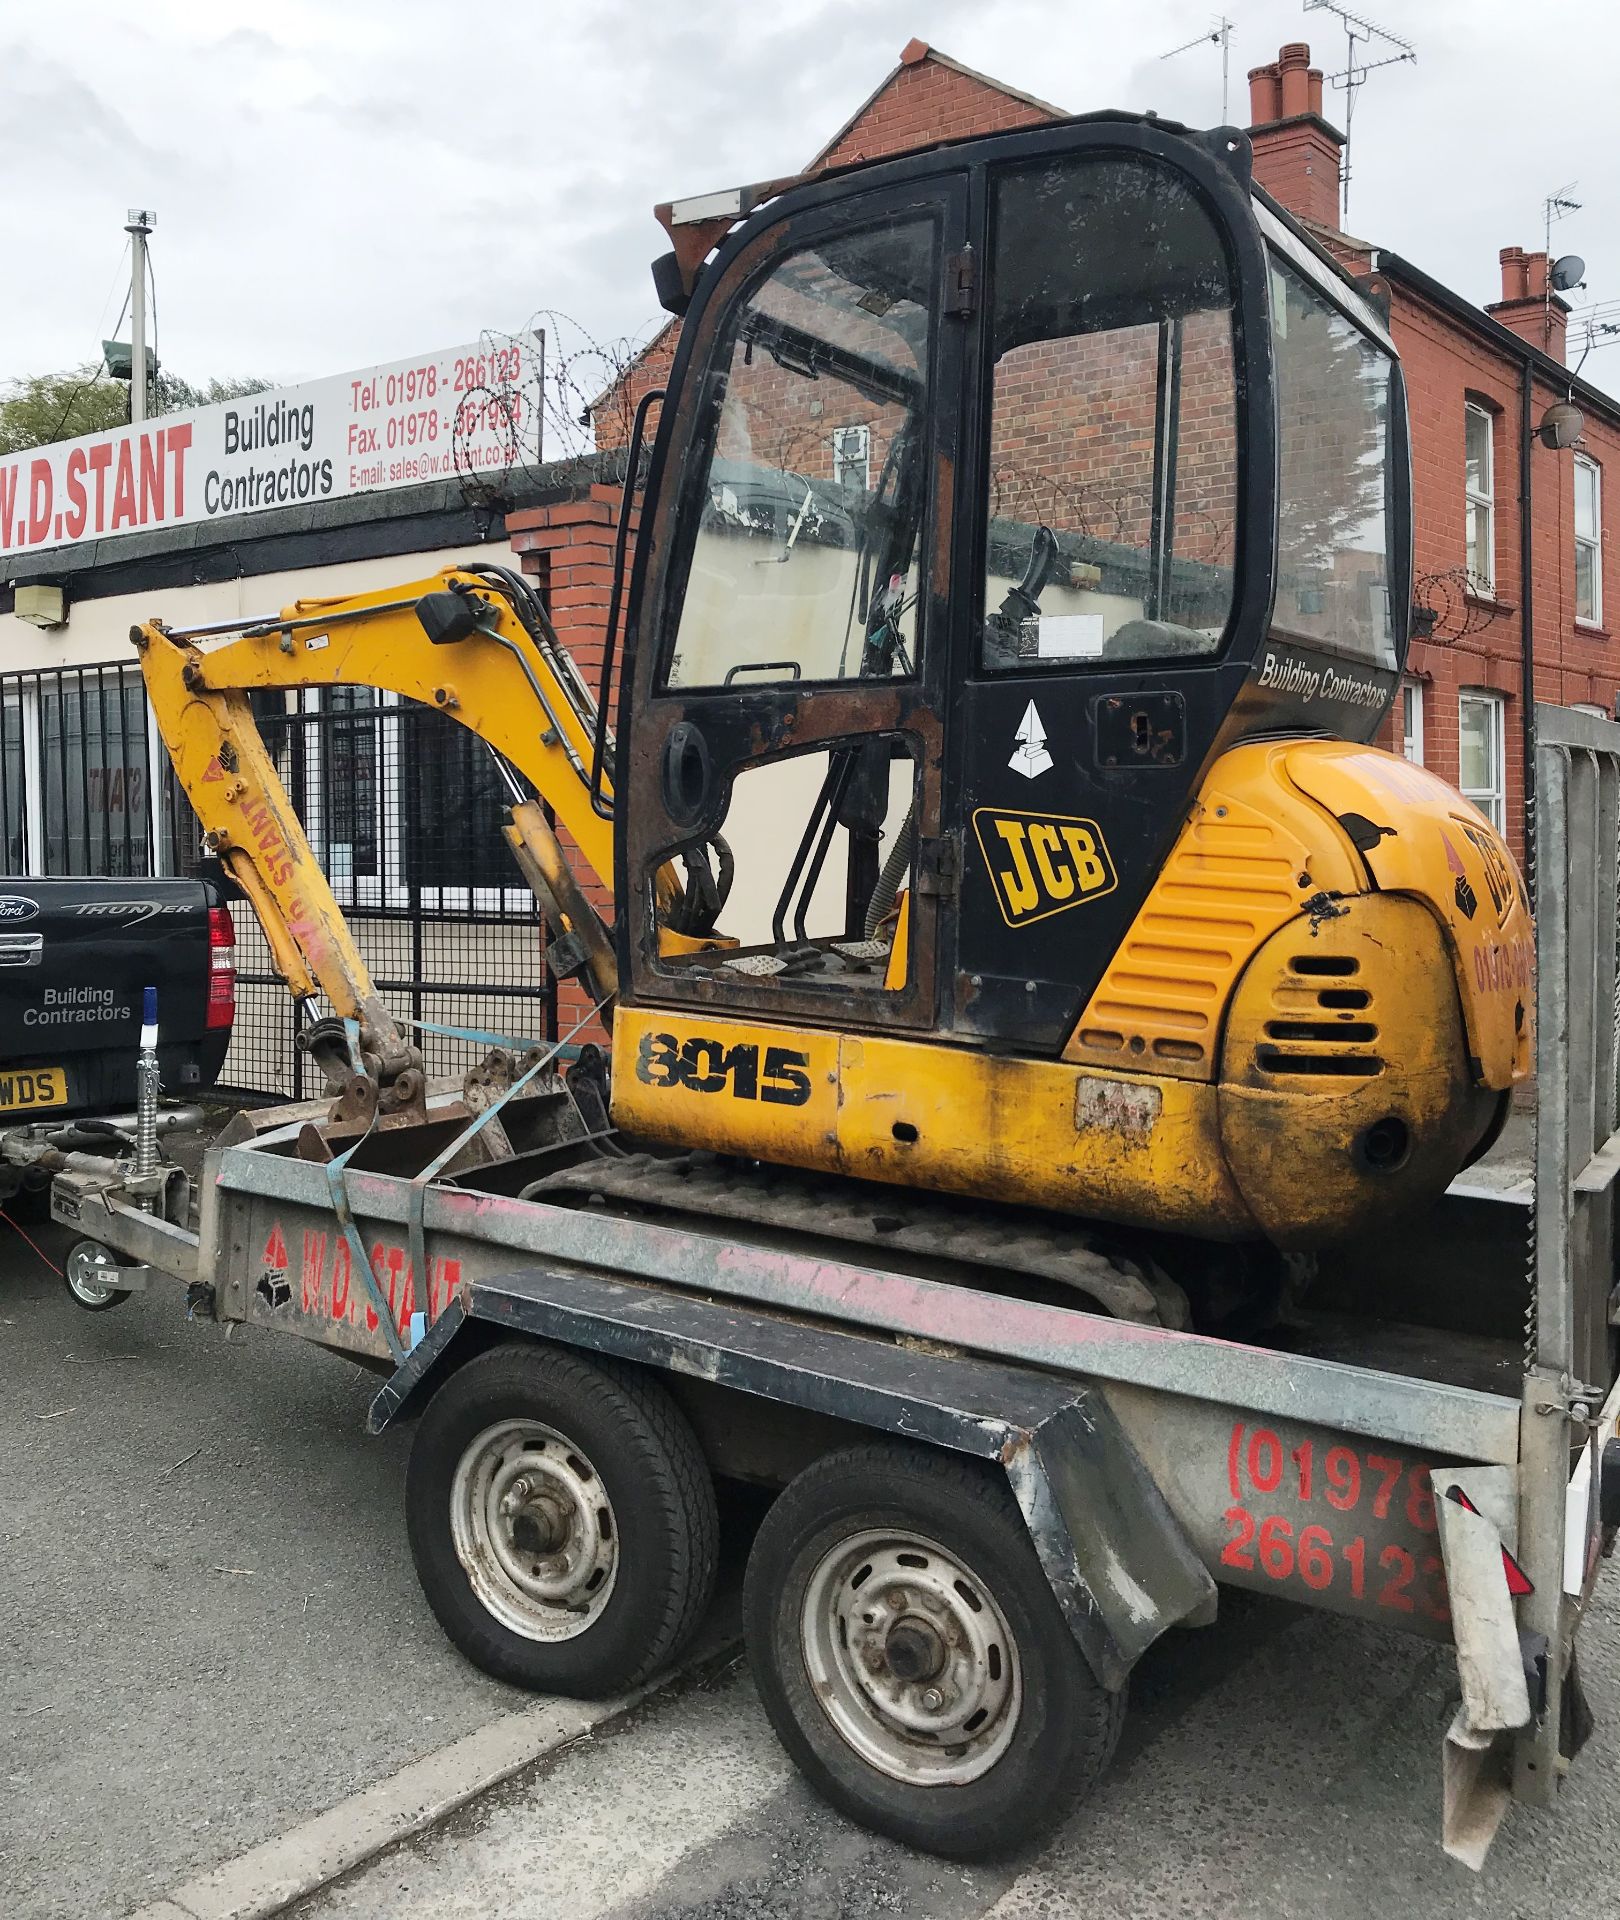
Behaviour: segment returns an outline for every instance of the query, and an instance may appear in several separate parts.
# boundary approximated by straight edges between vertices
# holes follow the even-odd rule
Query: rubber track
[[[707,1155],[662,1159],[642,1154],[592,1161],[551,1174],[526,1190],[526,1197],[556,1203],[602,1201],[676,1216],[670,1223],[705,1230],[714,1218],[729,1218],[850,1245],[854,1259],[875,1248],[888,1264],[897,1253],[989,1270],[1002,1277],[1021,1273],[1071,1289],[1117,1319],[1184,1330],[1191,1324],[1185,1294],[1154,1266],[1114,1253],[1083,1225],[1011,1208],[999,1208],[850,1179],[754,1165]]]

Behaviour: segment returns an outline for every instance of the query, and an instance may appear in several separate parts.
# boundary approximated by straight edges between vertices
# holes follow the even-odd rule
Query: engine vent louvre
[[[1290,958],[1288,972],[1277,981],[1272,997],[1273,1016],[1265,1024],[1266,1041],[1255,1049],[1258,1072],[1274,1076],[1313,1076],[1341,1079],[1375,1077],[1385,1066],[1376,1048],[1380,1033],[1373,1015],[1373,995],[1363,987],[1325,984],[1357,974],[1360,965],[1353,956],[1303,953]]]

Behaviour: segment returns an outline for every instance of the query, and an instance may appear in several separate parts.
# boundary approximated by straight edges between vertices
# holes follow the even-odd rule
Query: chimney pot
[[[1275,64],[1250,70],[1254,179],[1296,215],[1324,227],[1337,228],[1340,219],[1339,184],[1343,135],[1326,123],[1321,114],[1323,74],[1309,65],[1309,47],[1304,42],[1284,45]]]
[[[1278,62],[1281,94],[1281,118],[1301,117],[1310,110],[1308,69],[1309,61],[1309,47],[1301,43],[1294,43],[1282,49]]]

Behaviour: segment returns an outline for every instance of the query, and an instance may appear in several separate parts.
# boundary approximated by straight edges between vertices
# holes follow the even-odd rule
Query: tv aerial
[[[1351,167],[1351,144],[1352,124],[1357,95],[1372,71],[1394,64],[1416,63],[1416,48],[1404,38],[1332,0],[1303,0],[1304,11],[1328,11],[1341,21],[1346,37],[1346,66],[1329,77],[1333,87],[1345,93],[1344,135],[1345,139],[1341,162],[1341,220],[1347,220]]]
[[[1230,46],[1234,23],[1223,14],[1212,18],[1210,29],[1159,57],[1163,60],[1172,58],[1198,47],[1218,43],[1221,53],[1222,85],[1221,117],[1223,125],[1229,124],[1229,86]]]

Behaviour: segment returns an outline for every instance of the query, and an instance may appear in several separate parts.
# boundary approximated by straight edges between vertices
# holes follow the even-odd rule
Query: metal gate
[[[284,783],[385,1000],[396,1014],[418,1022],[491,1028],[528,1040],[556,1038],[555,990],[542,964],[540,915],[500,836],[508,802],[505,781],[486,748],[442,714],[358,687],[322,694],[259,696],[258,718]],[[153,724],[138,670],[103,664],[0,677],[0,865],[9,875],[185,875],[197,870],[202,834]],[[269,948],[249,906],[234,907],[239,974],[237,1018],[221,1086],[237,1093],[293,1100],[320,1092],[295,1043],[299,1026],[325,1009],[296,1007],[273,969]],[[430,1074],[463,1070],[480,1048],[429,1033],[423,1045]]]

